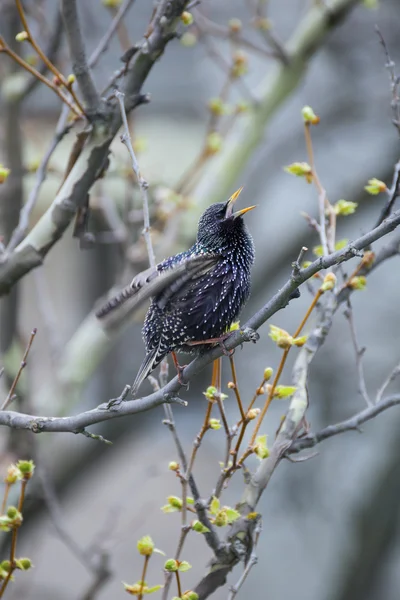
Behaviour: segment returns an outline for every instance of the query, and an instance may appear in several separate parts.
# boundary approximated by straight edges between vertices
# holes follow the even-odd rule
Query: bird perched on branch
[[[206,344],[218,343],[238,316],[250,293],[250,273],[254,258],[254,247],[252,238],[243,220],[242,216],[256,206],[251,206],[234,212],[234,205],[242,189],[241,187],[227,202],[214,204],[208,207],[199,220],[196,242],[190,249],[166,259],[157,265],[136,276],[129,287],[124,289],[97,312],[97,318],[112,321],[112,314],[114,310],[124,305],[125,311],[130,313],[151,296],[152,301],[147,313],[142,331],[146,354],[132,388],[134,396],[142,382],[157,366],[167,354],[172,352],[175,364],[179,368],[174,352],[179,351],[192,353],[204,349]]]

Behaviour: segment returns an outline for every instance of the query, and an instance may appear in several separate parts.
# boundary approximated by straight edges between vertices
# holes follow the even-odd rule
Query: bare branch
[[[356,359],[356,363],[358,375],[358,390],[361,395],[364,399],[367,405],[367,406],[371,406],[372,402],[370,398],[366,387],[363,363],[363,358],[366,348],[360,348],[358,341],[355,327],[354,318],[352,306],[349,298],[344,315],[348,321],[353,345],[355,353]]]
[[[7,407],[10,403],[12,401],[15,390],[23,370],[26,367],[28,355],[37,332],[36,327],[32,331],[26,348],[18,371],[15,377],[8,394],[5,400],[1,406],[0,411],[5,411]]]
[[[137,159],[134,152],[130,135],[128,122],[124,104],[124,94],[117,90],[115,95],[119,103],[121,114],[125,132],[121,137],[121,141],[127,148],[131,158],[132,166],[140,188],[143,204],[144,226],[143,233],[147,249],[149,260],[150,267],[155,267],[155,257],[151,239],[150,226],[149,207],[147,190],[149,186],[146,180],[142,177]]]
[[[217,38],[223,38],[221,39],[231,40],[240,46],[261,55],[265,57],[276,58],[278,57],[278,52],[270,51],[250,40],[242,36],[241,34],[234,32],[228,28],[222,26],[209,19],[198,10],[195,11],[195,22],[202,34],[207,34]]]
[[[126,14],[133,4],[135,0],[125,0],[119,7],[117,12],[114,17],[108,29],[93,52],[89,60],[89,66],[93,68],[97,63],[102,53],[106,51],[112,38]]]
[[[386,203],[382,210],[376,223],[378,226],[391,212],[394,204],[396,200],[400,194],[400,160],[395,166],[395,168],[391,187],[388,191],[388,198]]]
[[[391,106],[393,114],[393,123],[400,135],[400,103],[399,90],[400,80],[395,71],[395,64],[391,57],[387,46],[383,36],[378,26],[376,24],[375,30],[379,38],[385,54],[386,58],[386,67],[389,73],[390,80],[391,86],[392,97]]]
[[[382,401],[383,395],[385,392],[388,386],[400,375],[400,364],[399,364],[394,367],[394,368],[378,390],[376,397],[376,404],[380,404]]]
[[[27,201],[20,211],[20,215],[18,225],[14,231],[7,247],[7,252],[12,252],[22,240],[28,229],[30,216],[36,204],[41,187],[46,177],[48,164],[53,153],[59,143],[72,125],[66,127],[69,111],[67,106],[63,106],[58,122],[56,126],[55,134],[37,170],[35,183]]]
[[[86,110],[91,116],[98,111],[100,104],[100,98],[91,74],[89,66],[87,62],[85,48],[81,30],[80,21],[76,4],[76,0],[62,0],[61,6],[72,64],[73,73],[75,74],[78,84],[86,105]]]
[[[306,449],[311,448],[323,441],[334,436],[341,434],[348,431],[359,431],[362,424],[376,417],[376,416],[392,407],[400,404],[400,395],[395,395],[387,398],[379,403],[367,408],[348,419],[333,425],[329,425],[320,431],[314,434],[310,434],[293,442],[288,451],[290,453],[296,453]]]

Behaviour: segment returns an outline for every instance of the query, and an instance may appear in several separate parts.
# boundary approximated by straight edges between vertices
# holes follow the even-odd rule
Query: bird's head
[[[243,188],[241,187],[231,196],[227,202],[215,203],[208,207],[200,218],[198,228],[197,241],[203,244],[210,250],[218,250],[222,242],[236,239],[234,234],[242,232],[245,226],[242,215],[256,207],[254,205],[234,212],[234,205]]]

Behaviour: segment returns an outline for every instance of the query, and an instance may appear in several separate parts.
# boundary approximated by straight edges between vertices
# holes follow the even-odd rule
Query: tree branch
[[[261,327],[271,316],[288,304],[294,291],[303,283],[321,270],[350,259],[361,250],[388,233],[400,224],[400,210],[394,213],[379,226],[352,242],[342,249],[328,256],[319,258],[306,268],[292,274],[286,283],[254,316],[250,318],[241,330],[232,334],[225,342],[226,349],[230,350],[247,341],[256,341],[255,331]],[[44,431],[58,431],[76,433],[90,425],[121,416],[143,412],[168,401],[179,401],[176,397],[182,385],[175,376],[165,387],[144,398],[123,402],[111,410],[106,410],[103,405],[90,411],[73,416],[60,418],[35,416],[9,411],[0,412],[0,424],[19,429],[29,429],[37,433]],[[185,368],[181,376],[182,381],[188,381],[213,361],[223,355],[223,351],[220,347],[216,347],[196,358]],[[102,333],[98,325],[98,334]]]
[[[81,30],[80,22],[76,4],[76,0],[62,0],[61,7],[72,64],[73,73],[75,74],[78,84],[86,105],[86,110],[91,116],[99,110],[100,102],[100,98],[91,74],[87,61],[85,48]]]
[[[360,426],[364,423],[376,417],[376,416],[392,407],[400,404],[400,395],[392,395],[376,404],[367,408],[348,419],[338,423],[328,426],[314,434],[310,434],[300,439],[295,440],[287,451],[290,454],[297,453],[305,449],[311,448],[325,440],[348,431],[360,431]]]
[[[10,253],[5,256],[0,265],[0,296],[6,294],[18,280],[31,270],[41,265],[48,252],[61,237],[71,222],[77,210],[98,176],[105,168],[110,145],[122,123],[118,108],[115,104],[103,110],[106,123],[102,120],[98,127],[95,119],[93,129],[81,154],[50,207],[24,240]],[[178,17],[185,8],[186,0],[162,0],[151,23],[152,30],[148,37],[143,40],[133,60],[126,78],[125,92],[126,96],[125,106],[127,113],[143,101],[140,92],[141,88],[155,62],[159,59],[169,41],[174,37],[174,32],[178,22]],[[72,4],[64,0],[64,4]]]
[[[92,68],[96,65],[102,54],[106,51],[113,36],[117,30],[121,22],[132,5],[135,0],[126,0],[119,6],[118,10],[110,24],[108,29],[93,52],[89,60],[89,64]]]

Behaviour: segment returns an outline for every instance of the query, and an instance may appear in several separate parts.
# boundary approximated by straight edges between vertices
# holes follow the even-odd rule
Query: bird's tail
[[[155,368],[159,364],[160,360],[159,355],[158,357],[159,346],[155,347],[155,348],[148,352],[142,364],[141,365],[137,375],[131,389],[132,396],[135,396],[138,390],[142,383]]]
[[[136,293],[136,290],[131,287],[132,286],[127,286],[112,298],[96,312],[96,317],[101,319],[109,315],[113,311],[119,307],[123,304]]]

